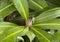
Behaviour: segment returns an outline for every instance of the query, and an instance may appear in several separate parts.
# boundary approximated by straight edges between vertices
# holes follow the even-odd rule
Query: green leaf
[[[17,36],[18,41],[23,41],[24,42],[24,38],[21,36],[25,36],[26,34],[29,30],[29,28],[27,27],[23,27],[25,28],[21,33],[20,31],[18,38]]]
[[[0,22],[0,27],[3,28],[7,27],[5,28],[10,27],[14,27],[18,25],[12,23],[6,22]]]
[[[39,40],[36,36],[33,41],[34,42],[39,42]]]
[[[25,27],[19,26],[18,26],[15,24],[7,22],[0,22],[0,42],[15,42],[17,38],[16,35],[17,37],[18,33],[20,33],[24,28]]]
[[[59,4],[60,0],[46,0],[46,1],[56,5],[59,6],[60,6],[60,2]]]
[[[38,10],[43,9],[47,7],[48,7],[48,6],[45,0],[37,0],[39,1],[35,0],[29,0],[28,3],[29,3],[29,7],[34,10]]]
[[[54,36],[56,37],[54,41],[53,39],[53,42],[60,42],[60,31],[57,32],[57,34],[56,32]]]
[[[53,40],[54,35],[52,38],[52,35],[50,35],[46,32],[39,28],[33,27],[31,27],[31,29],[39,40],[41,42],[51,42],[51,40]]]
[[[24,42],[24,38],[22,37],[18,37],[18,40],[16,41],[20,41]]]
[[[25,20],[27,20],[29,15],[28,9],[28,5],[27,0],[13,0],[13,2],[18,11]]]
[[[48,4],[48,8],[45,9],[56,7],[58,6],[48,1],[45,2]]]
[[[31,27],[31,29],[35,34],[37,38],[40,40],[40,42],[59,42],[60,41],[60,37],[59,36],[60,35],[60,31],[58,33],[56,33],[53,35],[47,33],[48,33],[41,29],[41,27]],[[59,35],[58,34],[59,34]]]
[[[24,27],[25,29],[20,33],[18,39],[20,40],[18,41],[23,41],[24,42],[25,39],[22,37],[20,36],[25,36],[26,34],[29,30],[29,28],[28,27]]]
[[[35,35],[32,31],[28,31],[26,34],[30,40],[30,42],[32,42],[34,40],[35,36]]]
[[[41,27],[43,29],[48,29],[59,30],[60,32],[60,23],[43,23],[34,25],[35,26]]]
[[[46,21],[46,23],[58,23],[59,25],[60,21],[60,18],[55,18],[57,19],[54,19],[50,21]]]
[[[58,8],[54,8],[46,11],[40,14],[40,15],[35,18],[35,24],[42,23],[47,23],[45,22],[50,21],[54,19],[55,19],[55,18],[60,16],[60,7],[56,7]]]
[[[33,25],[33,26],[37,26],[42,28],[43,29],[48,29],[59,30],[60,32],[60,19],[54,19],[50,21],[46,21],[45,23],[41,23]]]
[[[25,29],[20,33],[20,37],[21,36],[27,35],[25,34],[29,31],[29,27],[25,27]]]
[[[16,26],[16,27],[9,29],[4,30],[3,35],[0,36],[1,38],[0,37],[0,42],[16,42],[17,38],[20,32],[21,33],[24,29],[24,27],[22,26]]]
[[[3,0],[0,0],[0,9],[1,9],[8,5],[9,3],[10,5],[10,0],[5,0],[7,1]]]
[[[0,34],[3,34],[4,30],[8,29],[12,29],[14,27],[18,25],[12,23],[6,22],[0,22]]]
[[[8,5],[1,9],[0,10],[0,19],[5,17],[12,13],[12,12],[16,10],[12,3]]]

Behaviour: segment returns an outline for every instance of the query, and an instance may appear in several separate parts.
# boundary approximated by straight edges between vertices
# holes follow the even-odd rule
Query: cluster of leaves
[[[60,5],[59,1],[60,2],[59,0],[54,1],[56,0],[0,0],[0,42],[60,42],[60,17],[59,19],[60,15],[60,6],[58,5]],[[18,21],[15,22],[17,22],[20,21],[19,22],[24,21],[22,22],[26,24],[21,26],[21,23],[20,25],[16,25],[18,24],[11,22],[13,23],[4,21],[4,18],[10,14],[14,12],[14,11],[18,11],[19,12],[19,16],[21,16],[13,20],[17,20],[18,19]]]

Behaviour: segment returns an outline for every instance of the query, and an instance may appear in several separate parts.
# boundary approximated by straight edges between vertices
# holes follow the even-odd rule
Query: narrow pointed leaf
[[[60,32],[60,19],[54,19],[50,21],[46,21],[45,23],[41,23],[33,25],[33,26],[37,26],[42,28],[43,29],[48,29],[59,30]]]
[[[45,31],[41,29],[41,27],[36,28],[38,27],[32,27],[31,30],[35,33],[36,37],[40,40],[40,42],[60,42],[60,39],[58,34],[60,34],[60,32],[56,33],[53,35],[49,34]],[[47,40],[48,41],[46,41],[46,40]]]
[[[42,28],[43,29],[51,29],[56,30],[60,30],[60,23],[44,23],[40,24],[37,24],[34,26],[38,26]]]
[[[0,39],[0,42],[16,42],[16,40],[18,36],[17,35],[24,30],[24,27],[22,26],[17,26],[15,27],[10,29],[6,29],[3,33],[3,34]],[[16,38],[15,39],[15,37],[16,37]]]
[[[8,5],[1,9],[0,10],[0,19],[6,17],[7,16],[16,10],[12,3]]]
[[[32,32],[30,31],[29,30],[26,34],[30,40],[30,42],[32,42],[34,40],[35,36],[36,35]]]
[[[39,28],[33,27],[31,29],[39,40],[41,42],[51,42],[54,38],[53,39],[54,35],[52,38],[52,35],[50,35],[46,32]]]
[[[36,24],[45,22],[50,21],[54,19],[55,19],[55,18],[60,16],[60,7],[56,7],[58,8],[54,8],[46,11],[42,13],[38,16],[35,18],[35,22]]]
[[[38,10],[43,9],[47,7],[48,7],[48,6],[45,0],[37,0],[39,1],[35,0],[29,0],[29,7],[34,10]]]
[[[18,11],[25,20],[29,19],[28,18],[29,13],[28,10],[28,5],[27,0],[13,0],[13,2]]]
[[[16,26],[18,25],[12,23],[6,22],[0,22],[0,34],[3,34],[4,30],[11,29],[15,27]]]
[[[7,30],[12,29],[18,25],[12,23],[6,22],[0,22],[0,42],[1,42],[2,37],[3,39],[3,34],[4,36],[6,32],[8,32]],[[9,33],[7,33],[7,34],[8,34]],[[12,37],[12,39],[13,39],[13,38]],[[11,40],[11,39],[10,38],[10,40]]]

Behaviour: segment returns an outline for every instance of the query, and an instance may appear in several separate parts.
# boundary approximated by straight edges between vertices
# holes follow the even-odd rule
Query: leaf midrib
[[[31,29],[32,29],[44,38],[49,42],[52,42],[47,38],[41,33],[36,30],[32,27]]]
[[[12,36],[22,31],[22,30],[25,28],[21,29],[7,36],[3,39],[0,41],[2,42]]]
[[[6,6],[6,7],[1,9],[0,12],[1,12],[7,8],[13,5],[12,3]]]
[[[43,9],[43,7],[32,0],[31,1],[40,8]]]
[[[58,14],[55,13],[55,14],[52,14],[52,15],[48,15],[48,16],[43,17],[38,20],[41,20],[45,18],[47,18],[51,16],[55,15],[55,17],[54,18],[58,16]],[[48,10],[49,10],[42,13],[43,14],[51,11],[58,10],[60,9],[60,7]],[[35,17],[38,18],[39,17],[42,16],[40,15],[41,16]],[[56,14],[56,15],[55,14]],[[60,15],[59,16],[60,16]]]
[[[39,24],[32,25],[34,26],[48,26],[46,25],[58,26],[60,25],[60,23],[43,23]]]
[[[20,0],[17,1],[20,3],[20,4],[23,11],[24,15],[27,21],[27,18],[25,10]]]

